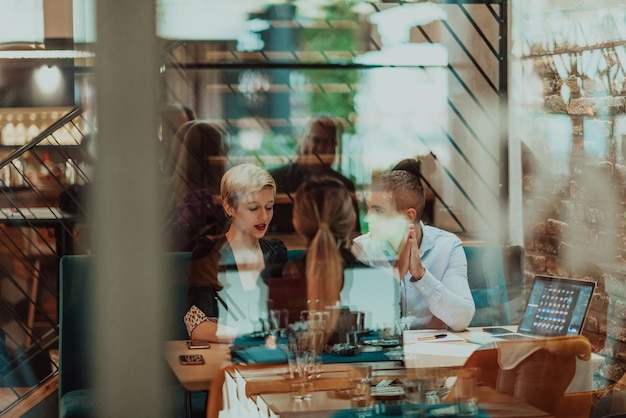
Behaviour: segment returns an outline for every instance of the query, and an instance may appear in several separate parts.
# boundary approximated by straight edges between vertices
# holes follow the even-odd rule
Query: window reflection
[[[330,168],[354,184],[357,207],[363,212],[365,205],[364,195],[373,175],[408,157],[428,160],[429,171],[424,173],[431,215],[428,222],[452,231],[493,239],[499,225],[500,162],[497,97],[489,91],[498,89],[498,58],[458,43],[471,43],[468,18],[458,15],[458,6],[427,3],[410,5],[362,5],[352,8],[342,2],[320,6],[314,11],[301,2],[293,5],[272,5],[249,12],[249,28],[261,42],[230,42],[190,41],[174,49],[167,59],[165,77],[172,99],[193,104],[200,117],[221,125],[230,135],[232,146],[227,159],[229,165],[251,161],[272,172],[299,159],[299,143],[310,119],[320,114],[329,114],[341,121],[344,132],[338,137],[334,161],[328,163]],[[486,48],[496,48],[498,39],[491,36],[497,27],[496,21],[486,18],[479,23],[488,35]],[[367,225],[360,219],[360,230],[367,231]]]

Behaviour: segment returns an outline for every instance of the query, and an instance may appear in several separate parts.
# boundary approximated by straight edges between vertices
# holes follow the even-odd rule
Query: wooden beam
[[[27,393],[16,403],[1,414],[2,418],[19,418],[23,416],[41,402],[58,390],[58,372],[47,380],[43,381],[40,385],[33,390]],[[15,392],[20,395],[31,388],[1,388],[0,394],[0,398],[3,397],[4,391],[7,391],[7,396],[10,391],[13,396],[17,396]]]

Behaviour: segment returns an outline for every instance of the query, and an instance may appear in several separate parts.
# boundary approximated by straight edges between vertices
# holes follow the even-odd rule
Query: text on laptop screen
[[[594,282],[572,279],[538,276],[534,280],[526,310],[518,331],[525,334],[542,335],[579,335],[582,329],[589,305],[595,286]]]

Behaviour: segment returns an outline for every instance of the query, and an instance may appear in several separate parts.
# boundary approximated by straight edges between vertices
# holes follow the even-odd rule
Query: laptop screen
[[[518,329],[519,333],[545,336],[562,335],[577,335],[581,333],[584,324],[596,283],[592,281],[544,276],[536,276],[534,280],[524,315]]]

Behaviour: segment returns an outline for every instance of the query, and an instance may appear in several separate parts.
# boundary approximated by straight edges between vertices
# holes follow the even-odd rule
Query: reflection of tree
[[[613,162],[617,160],[616,143],[616,116],[624,114],[624,104],[622,96],[626,93],[626,54],[624,50],[626,39],[616,37],[618,27],[624,27],[612,15],[608,14],[598,21],[591,19],[584,12],[569,17],[569,24],[560,30],[545,34],[546,41],[527,41],[526,49],[530,52],[521,58],[534,60],[535,70],[544,82],[544,99],[546,113],[569,115],[572,122],[573,137],[570,158],[570,173],[582,170],[581,165],[589,155],[585,155],[584,143],[585,133],[585,120],[590,117],[601,119],[608,122],[606,130],[606,154],[597,157],[606,157]],[[583,39],[576,34],[592,33],[595,35]]]
[[[298,39],[299,48],[304,51],[318,52],[328,61],[332,62],[337,51],[348,52],[354,56],[355,51],[361,50],[361,33],[357,22],[358,16],[355,12],[351,11],[354,1],[337,1],[322,7],[324,18],[320,18],[313,24],[304,24]],[[354,110],[354,100],[355,90],[351,87],[357,84],[357,70],[336,68],[338,69],[308,69],[301,72],[308,84],[315,87],[309,98],[306,111],[310,114],[325,113],[331,113],[347,121],[351,121]],[[347,132],[353,132],[353,124],[347,124],[346,128]],[[351,57],[344,55],[340,58],[351,61]],[[329,91],[328,86],[338,86]]]

